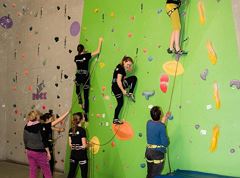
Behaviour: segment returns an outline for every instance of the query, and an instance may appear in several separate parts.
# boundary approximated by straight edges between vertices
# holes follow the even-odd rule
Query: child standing
[[[170,114],[169,112],[160,120],[162,113],[159,107],[155,106],[150,110],[150,114],[152,119],[147,122],[147,146],[146,150],[145,155],[147,162],[147,177],[145,178],[153,178],[156,176],[161,175],[161,171],[163,170],[164,160],[164,156],[166,152],[169,142],[166,131],[166,127],[165,124]]]

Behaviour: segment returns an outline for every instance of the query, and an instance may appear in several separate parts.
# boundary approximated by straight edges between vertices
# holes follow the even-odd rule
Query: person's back
[[[169,141],[167,135],[165,123],[168,117],[169,113],[168,113],[164,116],[163,117],[161,121],[160,120],[162,113],[159,107],[155,106],[151,109],[150,114],[153,120],[149,120],[146,125],[147,142],[147,146],[146,150],[145,155],[147,162],[147,178],[153,178],[158,175],[161,175],[161,171],[163,170],[164,161],[164,157],[167,149],[168,144],[169,146]]]

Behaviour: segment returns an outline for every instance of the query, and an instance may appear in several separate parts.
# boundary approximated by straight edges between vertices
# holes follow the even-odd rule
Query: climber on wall
[[[84,46],[81,44],[80,43],[77,47],[78,55],[75,56],[74,62],[76,63],[77,69],[75,76],[76,76],[75,80],[76,86],[76,93],[78,97],[78,101],[80,105],[83,109],[85,113],[86,122],[87,120],[88,122],[88,117],[87,115],[89,111],[89,96],[90,82],[89,63],[90,59],[96,56],[100,53],[103,40],[102,36],[99,40],[97,49],[93,52],[91,53],[87,53],[85,50]],[[83,88],[84,94],[84,105],[83,103],[81,95],[81,87]]]
[[[169,49],[168,47],[167,51],[169,54],[173,54],[174,53],[178,55],[187,54],[187,52],[183,51],[180,46],[180,42],[181,26],[180,18],[179,13],[179,9],[181,5],[181,0],[167,0],[166,3],[166,11],[168,16],[170,17],[172,25],[172,32],[170,38]]]
[[[69,145],[71,150],[70,159],[70,167],[69,171],[68,176],[67,178],[74,178],[75,176],[78,165],[79,164],[80,165],[81,173],[82,178],[87,178],[88,176],[88,164],[87,149],[89,145],[87,144],[86,133],[85,129],[82,127],[81,126],[85,121],[84,115],[80,112],[73,114],[73,119],[72,123],[73,125],[71,129],[70,127],[69,134]]]
[[[54,144],[53,135],[53,131],[63,132],[66,129],[62,128],[55,127],[56,125],[65,119],[69,112],[70,111],[68,111],[60,117],[56,119],[55,120],[55,116],[53,114],[52,110],[49,110],[49,112],[44,114],[40,116],[40,120],[42,121],[42,131],[44,135],[45,135],[48,142],[48,146],[51,156],[51,160],[49,160],[50,168],[53,176],[55,160],[54,157],[54,150],[53,146]]]
[[[147,162],[147,174],[146,178],[153,178],[156,176],[161,175],[161,171],[163,170],[164,160],[164,156],[166,152],[169,142],[166,131],[166,127],[165,123],[166,123],[168,118],[170,117],[171,113],[169,112],[164,116],[163,116],[161,120],[162,113],[159,107],[155,106],[150,110],[150,114],[152,119],[147,122],[147,132],[146,130],[147,136],[147,146],[146,150],[145,155]]]
[[[113,74],[112,85],[112,91],[117,101],[117,106],[116,106],[114,115],[113,124],[122,124],[122,123],[119,118],[119,114],[123,105],[124,101],[123,96],[124,95],[128,97],[134,102],[135,102],[135,98],[133,93],[137,81],[137,77],[135,76],[131,76],[126,78],[126,72],[128,72],[132,71],[132,68],[133,62],[132,58],[128,56],[124,56],[120,64],[117,65],[115,69]],[[128,89],[129,89],[129,91],[125,90]]]

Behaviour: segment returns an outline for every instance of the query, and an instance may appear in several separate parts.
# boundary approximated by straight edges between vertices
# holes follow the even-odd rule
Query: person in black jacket
[[[81,173],[82,178],[87,178],[88,176],[88,166],[87,147],[88,146],[87,143],[86,132],[84,128],[80,126],[85,122],[85,118],[84,118],[82,113],[80,112],[73,114],[73,122],[72,120],[73,125],[71,129],[70,127],[69,134],[69,145],[71,150],[70,161],[70,167],[68,175],[68,178],[74,178],[78,165],[80,165]]]
[[[124,102],[123,95],[128,96],[134,103],[135,101],[135,97],[133,93],[137,81],[137,77],[135,76],[126,77],[126,72],[128,72],[132,71],[132,68],[133,62],[132,58],[128,56],[124,56],[120,64],[117,65],[115,69],[113,74],[112,85],[112,91],[117,101],[117,106],[116,106],[113,120],[113,124],[122,124],[122,123],[119,118],[119,115]],[[129,91],[126,90],[129,89]]]
[[[94,52],[90,53],[89,53],[85,51],[85,47],[81,44],[80,43],[77,47],[78,55],[75,56],[74,62],[76,63],[77,69],[75,76],[76,76],[75,80],[76,86],[76,93],[78,97],[78,101],[80,105],[83,109],[86,115],[85,114],[86,121],[88,120],[87,116],[89,109],[89,98],[90,80],[89,65],[89,61],[100,53],[103,40],[103,38],[99,38],[98,47]],[[83,103],[81,95],[81,87],[83,88],[84,94],[84,105]]]
[[[40,117],[37,111],[31,111],[28,115],[27,119],[27,123],[24,128],[23,138],[27,156],[28,158],[30,170],[29,168],[29,178],[37,178],[38,167],[40,167],[43,172],[44,177],[47,178],[52,178],[52,176],[49,164],[49,160],[51,160],[51,155],[49,150],[47,137],[42,130],[42,125],[39,121]]]
[[[41,121],[43,122],[42,125],[42,131],[46,137],[46,138],[48,142],[48,146],[51,156],[51,160],[49,160],[50,168],[53,176],[55,161],[54,157],[53,140],[53,130],[55,131],[62,132],[66,129],[62,128],[59,128],[55,127],[56,125],[65,119],[69,112],[70,111],[68,111],[60,117],[56,119],[54,119],[53,111],[51,110],[49,110],[49,112],[44,114],[40,116]]]

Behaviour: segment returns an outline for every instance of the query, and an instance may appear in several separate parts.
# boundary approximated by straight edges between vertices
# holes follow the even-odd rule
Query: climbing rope
[[[179,61],[181,56],[180,55],[176,55],[176,59],[177,63],[176,62],[176,67],[174,75],[173,85],[170,97],[169,107],[168,108],[168,112],[170,112],[172,104],[173,95],[174,93],[176,80],[178,65]],[[189,39],[189,37],[186,37],[185,39],[184,35],[186,30],[185,28],[186,24],[186,17],[183,24],[184,28],[182,28],[181,35],[182,33],[181,37],[180,42],[181,40],[181,45]],[[168,146],[167,153],[167,157],[169,170],[169,174],[171,174],[172,173],[170,159],[170,150]],[[185,3],[185,8],[187,12],[189,8],[188,9],[189,4],[189,0],[186,0]],[[180,11],[179,12],[180,14]]]

